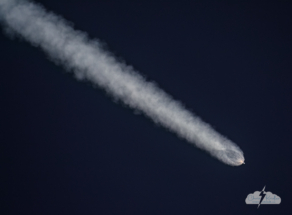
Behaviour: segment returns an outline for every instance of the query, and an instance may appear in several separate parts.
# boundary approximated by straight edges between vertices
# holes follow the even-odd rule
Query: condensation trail
[[[110,53],[103,50],[100,44],[96,41],[89,40],[85,33],[74,30],[72,26],[60,17],[52,13],[48,12],[41,6],[31,2],[23,0],[0,0],[0,21],[6,30],[13,32],[27,40],[35,46],[39,47],[48,54],[53,61],[62,65],[67,69],[75,74],[76,78],[80,80],[87,80],[104,89],[111,95],[131,107],[139,110],[154,121],[167,128],[197,147],[207,151],[212,155],[227,164],[237,166],[244,163],[243,153],[237,145],[221,135],[189,111],[180,103],[167,94],[153,83],[148,82],[131,67],[117,61]]]

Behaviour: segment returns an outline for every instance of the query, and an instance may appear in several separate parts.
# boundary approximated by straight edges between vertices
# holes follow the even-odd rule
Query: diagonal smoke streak
[[[140,110],[154,121],[164,126],[189,142],[198,147],[207,151],[220,160],[230,165],[236,166],[242,164],[244,160],[243,153],[235,144],[212,129],[209,125],[202,121],[167,94],[152,83],[148,82],[131,67],[119,62],[109,53],[102,49],[98,41],[92,41],[87,38],[86,34],[76,30],[68,23],[60,17],[52,13],[48,12],[41,6],[31,2],[23,0],[0,0],[0,21],[6,29],[19,35],[34,45],[44,50],[52,59],[74,73],[77,79],[82,80],[87,80],[104,89],[111,95],[132,108]]]

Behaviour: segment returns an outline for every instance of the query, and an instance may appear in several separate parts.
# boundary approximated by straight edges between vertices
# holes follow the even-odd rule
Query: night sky
[[[120,214],[233,214],[288,214],[291,209],[292,158],[291,153],[292,111],[292,2],[288,1],[161,1],[141,1],[37,0],[45,7],[73,23],[75,28],[88,33],[89,38],[97,38],[120,60],[132,66],[150,81],[153,81],[218,131],[232,140],[243,150],[246,164],[238,167],[227,166],[203,151],[196,148],[140,114],[115,101],[102,90],[86,82],[79,82],[61,66],[53,64],[41,50],[18,38],[11,39],[1,32],[0,41],[1,82],[0,87],[0,143],[1,174],[0,181],[0,214],[29,215]],[[256,205],[246,205],[245,200],[248,194],[262,190],[266,184],[266,190],[278,195],[282,200],[281,205],[261,205],[258,210]]]

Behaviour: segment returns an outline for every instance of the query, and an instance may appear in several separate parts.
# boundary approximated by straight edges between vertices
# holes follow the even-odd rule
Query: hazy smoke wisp
[[[194,145],[207,151],[225,163],[234,166],[241,165],[244,161],[243,153],[238,146],[218,133],[208,125],[182,106],[181,104],[152,83],[148,82],[131,67],[119,62],[109,53],[103,50],[98,42],[89,40],[85,33],[74,30],[72,26],[60,17],[52,13],[47,12],[43,7],[29,1],[17,0],[0,0],[0,21],[4,27],[24,38],[35,46],[39,47],[47,53],[53,61],[59,63],[70,71],[72,71],[79,80],[87,80],[104,89],[110,94],[132,108],[139,110],[156,122],[167,128]]]

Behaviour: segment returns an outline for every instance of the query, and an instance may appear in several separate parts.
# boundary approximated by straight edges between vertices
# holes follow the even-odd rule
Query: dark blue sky
[[[193,111],[217,130],[238,144],[244,153],[247,164],[236,168],[228,166],[153,123],[142,115],[134,115],[133,111],[114,101],[100,89],[95,89],[88,83],[77,82],[70,73],[52,63],[42,51],[19,39],[12,40],[0,33],[1,82],[0,86],[1,110],[0,121],[1,161],[0,214],[69,214],[215,214],[284,214],[290,212],[292,171],[291,141],[292,123],[292,74],[292,29],[292,4],[288,1],[159,1],[142,1],[40,0],[45,7],[72,22],[77,29],[87,32],[90,38],[97,38],[106,43],[109,50],[139,71]],[[282,197],[282,204],[275,206],[264,205],[259,208],[245,204],[245,199],[248,194],[261,189],[266,185],[266,189]]]

